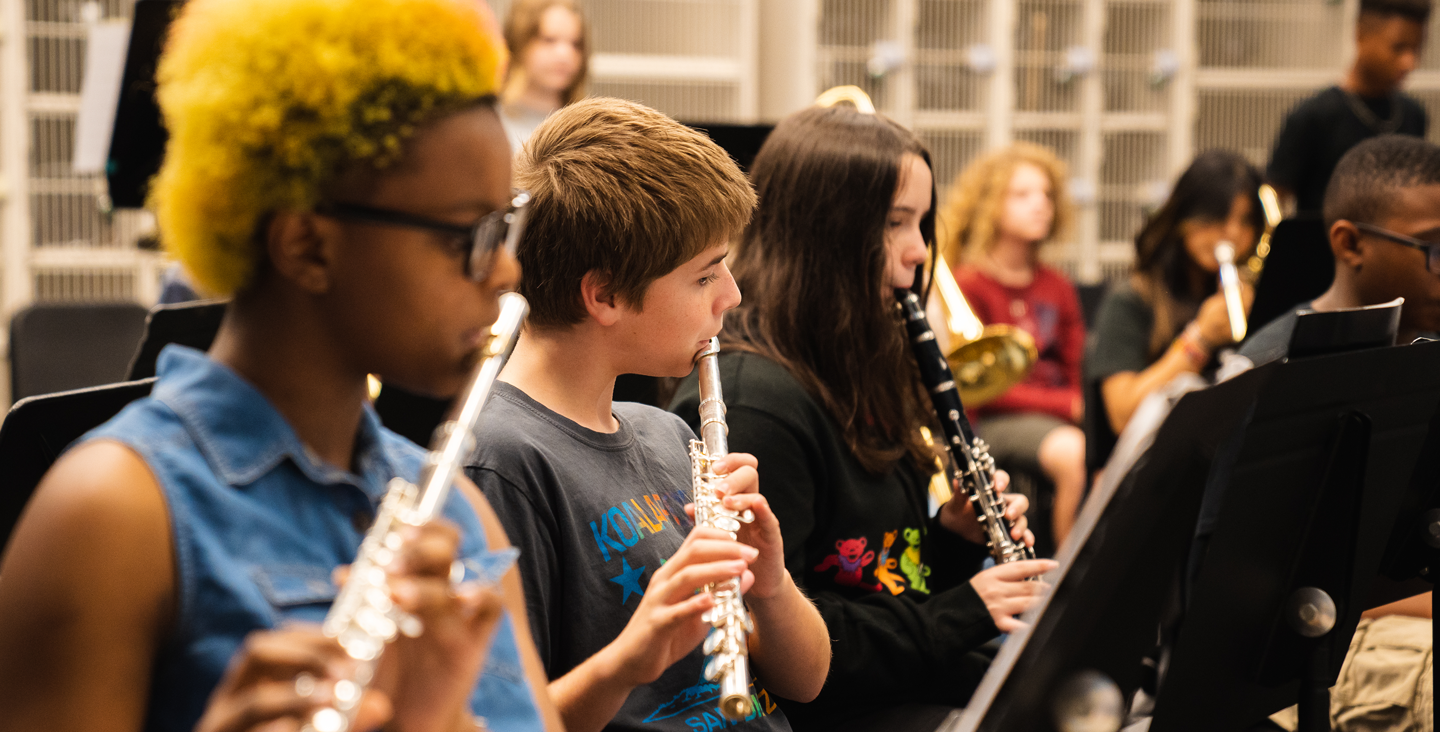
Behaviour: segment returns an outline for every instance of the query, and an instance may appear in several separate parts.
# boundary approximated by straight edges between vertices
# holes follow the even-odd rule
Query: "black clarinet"
[[[970,499],[986,537],[989,551],[997,564],[1036,558],[1033,549],[1011,537],[1012,524],[1004,517],[1004,504],[994,487],[995,464],[984,441],[975,435],[966,415],[952,372],[940,349],[917,295],[908,289],[896,289],[895,294],[902,310],[906,329],[920,369],[922,381],[937,413],[950,459],[944,469],[952,484],[958,482]]]

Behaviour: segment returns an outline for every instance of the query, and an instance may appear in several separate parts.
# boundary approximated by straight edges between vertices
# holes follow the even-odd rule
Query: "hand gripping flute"
[[[384,647],[400,633],[416,638],[423,630],[421,622],[398,607],[391,601],[386,569],[402,548],[401,532],[407,527],[424,525],[440,513],[459,470],[475,446],[474,430],[494,383],[514,347],[529,306],[519,294],[508,293],[500,297],[501,309],[469,384],[459,401],[458,414],[438,428],[416,485],[398,477],[391,480],[371,528],[367,531],[346,582],[323,622],[322,631],[338,640],[343,649],[359,663],[352,678],[336,682],[333,705],[317,711],[305,727],[306,732],[346,732],[353,724],[363,689],[369,684]],[[491,569],[496,577],[509,565]]]
[[[714,473],[714,464],[728,453],[728,429],[718,368],[719,338],[712,338],[708,347],[698,358],[701,429],[702,440],[690,442],[693,496],[696,526],[720,529],[735,538],[741,524],[753,521],[753,513],[748,510],[741,513],[723,506],[716,495],[715,484],[724,476]],[[704,670],[705,680],[718,683],[720,690],[720,710],[728,719],[737,720],[748,716],[753,711],[749,685],[747,634],[753,630],[753,624],[743,603],[739,576],[704,587],[714,600],[714,606],[701,617],[713,627],[704,642],[703,650],[708,658]]]
[[[946,467],[947,477],[952,483],[957,479],[971,501],[987,540],[987,547],[997,564],[1036,558],[1033,549],[1011,538],[1011,523],[1004,517],[1004,503],[994,488],[995,463],[988,453],[988,446],[974,434],[965,412],[949,366],[939,348],[918,297],[907,289],[897,289],[895,293],[901,307],[905,324],[921,373],[922,381],[937,412],[950,458]]]

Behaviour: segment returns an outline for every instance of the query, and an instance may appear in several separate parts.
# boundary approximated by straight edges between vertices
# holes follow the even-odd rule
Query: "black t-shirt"
[[[1322,208],[1325,189],[1336,166],[1345,153],[1363,140],[1389,132],[1424,137],[1428,128],[1428,116],[1417,99],[1401,93],[1391,97],[1368,99],[1352,95],[1337,87],[1330,87],[1299,103],[1287,116],[1277,139],[1267,170],[1267,177],[1273,183],[1295,192],[1298,212],[1319,212]]]
[[[858,717],[906,702],[964,706],[987,667],[989,658],[971,651],[998,634],[988,612],[968,581],[986,557],[985,550],[940,527],[928,514],[928,478],[903,460],[879,476],[865,471],[848,447],[836,422],[783,366],[759,355],[730,351],[720,355],[719,366],[732,451],[752,454],[758,459],[761,491],[779,520],[784,540],[787,570],[818,606],[833,641],[830,675],[818,699],[805,704],[784,700],[781,705],[796,730],[829,730]],[[698,377],[693,374],[680,383],[671,410],[698,426]]]
[[[691,472],[687,445],[695,436],[681,419],[651,406],[616,402],[612,411],[621,428],[611,435],[590,430],[550,410],[509,384],[497,383],[477,433],[478,449],[466,472],[485,494],[513,544],[522,551],[519,563],[530,622],[538,651],[551,679],[562,676],[617,638],[632,616],[655,571],[678,549],[693,525],[682,509],[690,500]],[[634,690],[606,730],[683,730],[732,728],[718,710],[718,686],[703,679],[704,654],[699,647],[664,672],[658,681]],[[753,716],[737,725],[744,730],[790,730],[790,726],[767,690],[752,676]]]

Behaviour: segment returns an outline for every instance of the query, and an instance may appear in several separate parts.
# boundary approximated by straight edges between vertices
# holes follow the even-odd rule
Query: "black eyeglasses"
[[[1352,222],[1359,230],[1384,239],[1423,251],[1426,255],[1427,269],[1430,273],[1440,275],[1440,243],[1425,241],[1391,231],[1366,223]]]
[[[524,223],[531,196],[527,191],[515,191],[507,209],[490,213],[471,226],[454,224],[400,211],[347,202],[324,202],[316,206],[315,213],[335,219],[415,228],[450,235],[456,242],[456,249],[465,256],[466,274],[475,281],[482,281],[488,276],[496,253],[502,248],[513,256],[524,227]]]

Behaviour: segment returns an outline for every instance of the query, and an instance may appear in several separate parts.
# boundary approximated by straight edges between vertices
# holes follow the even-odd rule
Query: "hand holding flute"
[[[456,720],[448,718],[458,709],[469,710],[466,702],[502,613],[499,592],[473,584],[450,591],[450,573],[459,535],[448,524],[432,523],[416,530],[408,539],[390,580],[402,610],[420,619],[427,631],[419,639],[400,638],[386,654],[373,686],[366,690],[355,711],[354,729],[373,729],[392,719],[414,729],[454,729]],[[357,663],[338,643],[315,626],[293,626],[278,630],[252,633],[218,685],[196,732],[241,732],[288,719],[297,726],[332,705],[354,674]],[[349,574],[342,568],[336,578],[342,582]]]

